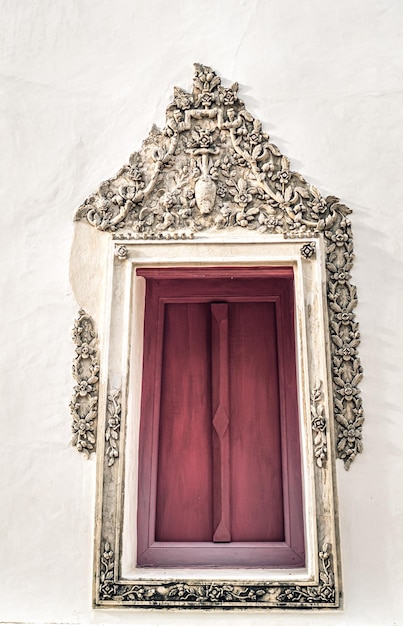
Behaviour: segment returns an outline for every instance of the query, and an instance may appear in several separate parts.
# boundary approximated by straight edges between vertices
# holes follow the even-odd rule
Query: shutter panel
[[[162,355],[161,394],[159,433],[156,520],[156,541],[212,541],[212,450],[211,425],[211,376],[209,340],[210,330],[210,308],[208,304],[199,303],[165,304],[164,337]]]
[[[230,304],[230,371],[231,405],[230,424],[231,458],[231,524],[233,541],[284,541],[284,531],[281,459],[278,366],[275,303],[245,302]]]
[[[304,564],[304,546],[295,354],[292,270],[286,268],[164,269],[137,271],[147,278],[144,345],[143,385],[139,459],[138,542],[138,565],[165,566],[300,566]]]

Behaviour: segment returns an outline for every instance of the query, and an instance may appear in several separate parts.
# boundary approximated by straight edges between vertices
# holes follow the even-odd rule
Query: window
[[[143,381],[139,459],[138,566],[304,566],[302,495],[295,357],[293,268],[156,268],[136,270],[146,280]]]
[[[97,451],[94,599],[95,607],[276,609],[335,608],[340,606],[340,563],[334,483],[336,455],[348,468],[361,449],[362,407],[358,386],[362,371],[357,354],[359,332],[355,319],[356,291],[350,280],[353,249],[349,210],[334,196],[325,197],[296,172],[238,98],[238,84],[226,88],[212,69],[196,63],[192,94],[176,87],[163,132],[154,127],[141,147],[114,177],[102,183],[77,211],[71,274],[77,300],[82,308],[76,327],[75,385],[72,406],[74,444],[80,452]]]

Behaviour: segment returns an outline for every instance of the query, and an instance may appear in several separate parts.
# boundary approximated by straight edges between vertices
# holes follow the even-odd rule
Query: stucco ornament
[[[73,391],[73,395],[70,405],[72,419],[72,429],[73,433],[72,444],[88,458],[91,453],[95,451],[96,431],[96,426],[98,410],[98,381],[99,363],[97,349],[97,338],[93,319],[81,309],[78,317],[74,324],[73,333],[73,339],[76,345],[73,366],[73,374],[76,384]]]
[[[105,440],[107,444],[105,452],[108,458],[108,466],[112,466],[119,455],[119,440],[121,420],[121,394],[120,390],[115,390],[108,394],[107,403],[107,427],[105,433]]]
[[[316,463],[321,469],[327,461],[327,424],[326,417],[324,413],[324,406],[322,400],[321,382],[315,386],[311,392],[311,420],[314,439],[314,454]]]
[[[215,581],[206,582],[194,581],[171,581],[167,582],[148,580],[143,580],[137,584],[115,582],[115,554],[109,541],[104,541],[100,567],[99,599],[105,607],[110,604],[138,607],[177,608],[183,606],[187,608],[268,608],[272,607],[293,609],[310,608],[328,608],[334,606],[336,594],[333,571],[333,558],[330,545],[325,543],[318,554],[319,570],[319,584],[307,586],[261,582]]]
[[[356,289],[349,281],[353,258],[353,245],[349,209],[334,196],[322,197],[319,191],[290,167],[290,162],[271,141],[261,124],[246,109],[238,94],[238,83],[225,87],[221,85],[221,80],[211,68],[196,63],[192,94],[175,87],[172,103],[167,107],[166,126],[161,130],[154,126],[139,152],[135,152],[114,177],[102,183],[98,191],[91,195],[77,211],[75,220],[86,220],[97,229],[111,233],[115,240],[148,239],[197,239],[198,233],[225,230],[250,230],[285,238],[312,239],[320,235],[324,238],[327,267],[327,292],[330,328],[334,392],[334,414],[338,456],[343,460],[346,470],[362,448],[362,404],[358,388],[362,370],[357,354],[359,333],[354,311],[357,303]],[[315,254],[315,244],[308,242],[301,247],[301,254],[309,261]],[[117,258],[124,259],[126,255],[125,245],[116,248]]]

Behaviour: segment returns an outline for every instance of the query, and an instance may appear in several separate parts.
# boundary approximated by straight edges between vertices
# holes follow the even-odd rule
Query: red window
[[[169,268],[136,270],[146,281],[143,376],[139,461],[138,534],[138,566],[183,566],[298,567],[304,565],[304,544],[295,352],[293,268],[264,268]]]

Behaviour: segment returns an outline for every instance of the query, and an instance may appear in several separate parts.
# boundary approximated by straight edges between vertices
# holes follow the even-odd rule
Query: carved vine
[[[225,581],[221,582],[187,581],[141,580],[135,583],[119,582],[115,577],[115,561],[110,542],[104,541],[100,564],[100,575],[99,596],[100,602],[113,601],[128,605],[151,606],[182,607],[210,607],[237,604],[243,605],[247,603],[257,607],[268,608],[273,605],[291,608],[300,608],[304,606],[333,607],[336,602],[332,557],[329,545],[325,544],[319,555],[319,584],[315,586],[254,582],[242,583]]]
[[[119,455],[119,440],[121,420],[121,394],[120,390],[115,390],[108,395],[107,404],[107,425],[105,433],[105,439],[107,444],[105,453],[108,458],[108,467],[112,466]]]
[[[319,562],[320,566],[319,573],[320,584],[315,587],[310,586],[304,587],[300,585],[291,586],[282,590],[279,594],[277,599],[281,603],[294,603],[299,606],[302,603],[315,604],[323,602],[333,603],[335,599],[334,577],[332,563],[332,557],[329,544],[325,544],[319,554]]]
[[[337,452],[347,470],[357,454],[362,451],[362,406],[357,386],[362,372],[357,353],[359,334],[354,311],[357,301],[355,287],[349,282],[353,258],[353,248],[349,209],[334,196],[324,197],[298,173],[291,170],[289,161],[272,142],[260,123],[249,113],[238,96],[238,83],[224,88],[220,79],[211,68],[196,63],[192,94],[175,87],[172,103],[167,107],[166,124],[163,130],[153,127],[141,150],[131,155],[129,163],[121,168],[116,176],[102,183],[98,191],[89,197],[77,211],[76,219],[85,219],[97,229],[112,232],[114,239],[188,239],[205,230],[236,229],[252,230],[281,237],[310,238],[323,235],[326,245],[327,267],[327,293],[329,306],[337,440]],[[312,242],[304,245],[300,252],[309,259],[315,252]],[[118,258],[125,258],[125,250],[123,245],[117,249]]]
[[[97,338],[93,319],[81,309],[74,324],[73,333],[73,339],[76,345],[73,366],[73,374],[76,384],[73,391],[73,395],[70,405],[71,414],[73,419],[72,428],[73,433],[72,444],[88,458],[91,452],[95,451],[95,441],[98,404],[98,383],[99,363],[97,349]]]
[[[311,392],[311,419],[312,429],[314,433],[314,455],[317,466],[321,468],[325,465],[327,458],[327,438],[326,434],[327,428],[326,417],[324,413],[324,406],[322,402],[323,394],[321,388],[321,383],[319,382],[313,389]]]

